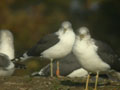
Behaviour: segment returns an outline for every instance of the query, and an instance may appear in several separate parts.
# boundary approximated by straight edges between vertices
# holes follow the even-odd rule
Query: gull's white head
[[[73,27],[72,26],[70,22],[69,21],[65,21],[62,23],[62,27],[66,29],[69,28]]]
[[[65,21],[61,24],[61,28],[56,32],[56,34],[61,35],[65,34],[68,30],[69,31],[71,32],[72,31],[73,33],[72,25],[69,21]]]
[[[78,34],[79,32],[80,39],[82,39],[86,37],[86,38],[90,38],[90,33],[87,27],[82,27],[78,29]]]
[[[64,21],[62,24],[62,28],[64,33],[69,30],[72,30],[72,26],[70,22],[68,21]]]
[[[13,44],[13,34],[8,30],[0,30],[0,36],[2,40],[7,40],[7,42],[12,42]]]

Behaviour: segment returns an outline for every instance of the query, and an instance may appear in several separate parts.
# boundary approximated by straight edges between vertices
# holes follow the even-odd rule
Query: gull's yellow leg
[[[90,75],[88,74],[86,82],[86,86],[85,90],[88,90],[88,85],[90,77]]]
[[[57,65],[56,76],[59,77],[60,77],[60,72],[59,65],[59,61],[57,61]]]
[[[53,77],[53,59],[51,59],[50,66],[50,76]]]
[[[99,76],[99,72],[97,72],[96,79],[95,86],[94,90],[97,90],[97,85]]]

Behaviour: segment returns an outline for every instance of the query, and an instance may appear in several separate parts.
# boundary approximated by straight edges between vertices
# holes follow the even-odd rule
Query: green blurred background
[[[120,30],[119,32],[120,26],[120,0],[0,0],[0,29],[9,29],[14,35],[15,41],[15,53],[17,57],[33,46],[40,38],[49,33],[51,33],[57,31],[63,21],[68,20],[72,23],[74,30],[76,30],[80,27],[82,26],[86,26],[90,29],[91,33],[94,38],[102,40],[110,44],[114,48],[116,52],[120,55],[120,40],[119,35],[120,37]],[[34,66],[39,66],[38,63],[33,63],[33,61],[32,60],[32,65],[34,64]],[[40,67],[41,67],[45,64],[42,63]],[[45,62],[46,64],[46,61],[42,61]],[[49,62],[48,60],[47,63]]]

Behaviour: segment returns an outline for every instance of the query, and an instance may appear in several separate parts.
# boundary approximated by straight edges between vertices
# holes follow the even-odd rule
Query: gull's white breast
[[[98,47],[96,46],[95,46],[94,42],[90,41],[82,40],[84,41],[77,40],[76,41],[73,48],[73,52],[76,56],[78,59],[78,60],[84,69],[85,69],[91,72],[96,72],[103,71],[103,72],[111,68],[110,67],[110,66],[101,60],[102,59],[98,56],[97,51]]]
[[[71,52],[72,50],[73,45],[75,40],[75,35],[73,31],[69,31],[67,32],[65,33],[67,34],[60,35],[59,38],[60,40],[57,44],[50,48],[46,50],[42,53],[42,56],[46,58],[54,58],[52,59],[56,58],[60,58],[65,56]]]

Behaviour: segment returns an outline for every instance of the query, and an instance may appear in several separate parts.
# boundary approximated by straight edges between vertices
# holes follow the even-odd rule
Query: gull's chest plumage
[[[104,71],[109,68],[109,65],[103,62],[99,56],[98,57],[97,51],[97,47],[93,44],[95,43],[91,43],[86,41],[80,41],[76,42],[74,49],[75,49],[74,52],[78,59],[80,63],[83,67],[84,68],[89,71],[95,72],[100,71]]]
[[[60,42],[55,45],[47,50],[46,50],[42,53],[43,55],[43,57],[50,58],[54,58],[52,59],[57,58],[61,58],[65,56],[71,52],[75,39],[75,34],[72,32],[67,33],[69,34],[64,35],[61,37],[60,38]]]

